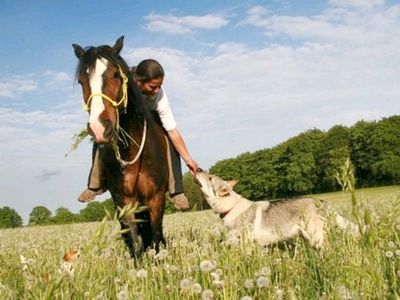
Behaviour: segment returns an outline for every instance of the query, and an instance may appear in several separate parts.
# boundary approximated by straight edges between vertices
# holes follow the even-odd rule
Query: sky
[[[164,86],[181,133],[192,156],[203,169],[208,169],[220,160],[235,157],[243,153],[272,147],[304,131],[315,128],[326,130],[337,124],[351,126],[359,120],[372,121],[400,113],[400,1],[377,0],[341,0],[319,1],[287,0],[231,0],[215,1],[160,0],[150,1],[106,0],[14,1],[0,0],[0,207],[8,206],[16,210],[27,223],[32,207],[44,205],[53,212],[62,206],[76,213],[86,206],[75,200],[86,186],[91,160],[91,145],[89,139],[84,140],[77,149],[67,156],[73,141],[73,136],[86,126],[88,115],[82,109],[81,89],[74,77],[77,61],[72,48],[73,43],[83,46],[113,45],[120,35],[125,37],[121,56],[132,66],[147,58],[157,59],[166,71]],[[108,192],[97,200],[110,197]]]

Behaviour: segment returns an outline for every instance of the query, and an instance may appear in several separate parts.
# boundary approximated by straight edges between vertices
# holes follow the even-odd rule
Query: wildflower
[[[194,283],[192,287],[194,293],[196,294],[200,294],[202,292],[202,288],[200,284],[198,283]]]
[[[182,290],[186,290],[190,289],[192,283],[190,279],[182,279],[180,282],[180,287]]]
[[[395,227],[397,231],[400,231],[400,224],[397,224]]]
[[[256,283],[257,287],[262,288],[267,287],[269,283],[268,280],[268,278],[264,276],[260,276],[256,279]]]
[[[239,299],[242,300],[252,300],[252,297],[250,296],[246,296],[248,295],[245,296]]]
[[[155,249],[150,249],[147,251],[148,255],[153,257],[157,255],[155,254],[157,254]]]
[[[208,289],[207,289],[203,291],[201,297],[202,300],[209,300],[213,298],[213,294],[212,290]]]
[[[213,286],[214,285],[218,287],[222,287],[221,288],[224,286],[224,282],[220,280],[213,280],[212,284],[213,282]]]
[[[352,298],[351,293],[349,289],[348,289],[344,286],[339,286],[336,290],[336,291],[339,295],[340,299],[347,300],[353,299]]]
[[[389,241],[388,244],[389,248],[393,248],[391,249],[396,248],[396,244],[392,241]]]
[[[244,286],[246,289],[250,289],[254,287],[254,283],[253,280],[249,279],[246,279],[244,282]]]
[[[122,289],[124,290],[119,291],[117,295],[117,299],[120,300],[127,300],[129,299],[128,294],[128,293],[127,289]]]
[[[396,256],[400,256],[400,249],[397,249],[395,252]]]
[[[275,298],[278,300],[279,300],[283,299],[284,291],[284,290],[278,288],[277,290],[276,288],[275,294]]]
[[[386,250],[385,255],[387,258],[392,258],[393,256],[393,252],[391,251],[387,251]]]
[[[138,270],[136,274],[137,278],[146,278],[147,276],[147,271],[145,269],[142,269]]]
[[[169,254],[167,250],[166,249],[162,249],[156,256],[157,259],[161,260],[165,259],[168,255]]]
[[[209,272],[213,270],[214,268],[214,264],[210,261],[209,260],[205,260],[200,263],[200,270],[204,272]]]
[[[261,268],[258,272],[257,271],[255,275],[258,276],[266,276],[270,275],[271,272],[269,267],[265,267]]]

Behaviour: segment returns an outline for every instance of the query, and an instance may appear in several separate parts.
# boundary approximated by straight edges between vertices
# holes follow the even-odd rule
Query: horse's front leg
[[[150,225],[152,233],[152,246],[158,253],[160,244],[161,243],[165,244],[165,240],[163,234],[162,226],[164,210],[165,206],[165,192],[158,192],[155,196],[148,204],[149,208],[149,213]]]
[[[135,214],[133,210],[135,201],[132,201],[132,199],[125,199],[125,204],[126,210],[124,210],[124,215],[120,216],[120,220],[121,228],[124,232],[122,233],[122,237],[132,257],[137,258],[142,254],[144,250],[143,246],[143,242],[139,234],[137,219],[136,220]]]

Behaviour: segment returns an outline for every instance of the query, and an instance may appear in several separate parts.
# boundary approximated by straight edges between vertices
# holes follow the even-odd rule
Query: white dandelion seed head
[[[392,251],[387,251],[386,250],[385,255],[387,258],[392,258],[394,254],[393,253]]]
[[[155,249],[149,249],[147,252],[149,256],[155,256],[157,253]]]
[[[400,224],[397,224],[395,227],[397,231],[400,231]]]
[[[397,276],[400,277],[400,270],[397,271]]]
[[[162,249],[156,256],[157,259],[162,260],[163,260],[168,257],[168,253],[169,254],[167,250],[166,249]]]
[[[254,283],[252,279],[246,279],[244,282],[244,287],[247,289],[252,289],[254,287]]]
[[[201,299],[204,300],[211,300],[213,298],[213,294],[212,290],[208,289],[206,289],[202,292],[201,297]]]
[[[344,286],[339,286],[336,290],[337,294],[339,295],[340,299],[347,300],[348,300],[352,299],[351,292],[349,289]]]
[[[147,271],[145,269],[141,269],[137,271],[136,276],[138,278],[146,278],[147,276]]]
[[[391,241],[388,242],[388,247],[394,249],[392,248],[396,248],[396,246],[395,242]]]
[[[201,271],[206,272],[211,272],[214,268],[215,267],[212,261],[208,260],[204,260],[206,261],[202,261],[199,266]]]
[[[277,288],[275,292],[275,296],[277,300],[279,300],[283,299],[284,294],[284,290],[282,289]]]
[[[397,256],[400,256],[400,249],[397,249],[395,252],[396,257]]]
[[[194,283],[192,286],[193,292],[196,294],[200,294],[202,292],[202,288],[200,284],[198,283]]]
[[[261,268],[259,272],[260,276],[269,276],[271,273],[271,271],[269,267],[265,267]]]
[[[258,278],[257,276],[256,283],[257,287],[262,288],[267,287],[269,283],[268,278],[264,276],[259,276]]]
[[[122,290],[117,293],[117,299],[120,300],[128,300],[129,298],[128,293],[129,292],[125,289]]]
[[[252,300],[252,297],[247,295],[245,297],[244,295],[241,299],[240,297],[240,300]]]
[[[183,290],[189,290],[191,288],[192,282],[190,279],[184,278],[186,279],[182,279],[180,282],[180,288]]]
[[[221,287],[221,289],[224,285],[224,282],[220,280],[213,280],[212,284],[217,287]]]

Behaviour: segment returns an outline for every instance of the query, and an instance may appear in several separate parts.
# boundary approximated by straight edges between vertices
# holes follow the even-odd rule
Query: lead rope
[[[133,164],[138,160],[142,153],[146,139],[147,133],[147,122],[145,118],[144,121],[144,125],[141,143],[138,151],[136,155],[132,160],[128,161],[123,160],[121,157],[118,145],[116,141],[114,140],[113,144],[113,148],[116,155],[116,157],[122,168],[123,169],[125,169],[127,165],[128,166]]]

